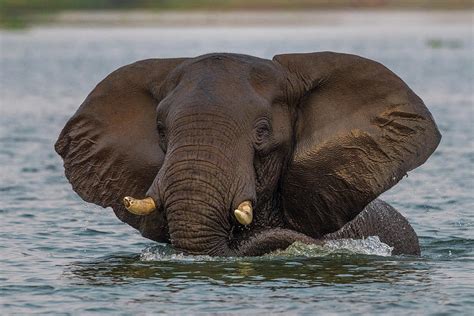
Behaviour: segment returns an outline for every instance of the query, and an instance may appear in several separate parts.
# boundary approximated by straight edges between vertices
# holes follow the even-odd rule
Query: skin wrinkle
[[[226,221],[218,220],[221,215],[220,209],[220,205],[213,205],[204,199],[197,199],[191,194],[183,195],[183,197],[180,201],[176,201],[170,205],[167,205],[167,215],[170,222],[170,235],[174,231],[179,231],[179,226],[181,222],[185,223],[191,221],[199,222],[204,226],[209,225],[209,222],[214,223],[218,222],[221,223]],[[221,231],[225,232],[227,224],[223,226],[217,226],[207,227],[207,229],[211,229],[217,231]],[[207,205],[205,208],[197,208],[194,206],[199,203]],[[179,220],[175,222],[173,220],[174,218],[178,219],[182,217],[187,220]],[[192,240],[182,242],[192,243]],[[200,218],[197,214],[202,215]]]
[[[191,180],[200,180],[204,181],[201,183],[206,184],[212,186],[216,185],[216,187],[225,188],[229,187],[228,183],[220,178],[216,179],[216,184],[212,183],[208,182],[205,180],[206,176],[215,177],[215,173],[218,173],[216,172],[207,172],[209,173],[201,174],[198,178],[197,176],[191,177],[189,174],[186,178],[186,179]],[[185,171],[189,171],[189,173],[192,173],[196,171],[195,168],[189,167],[184,167],[177,170],[172,174],[168,175],[169,176],[174,177],[174,175],[179,174],[182,176],[182,172]],[[176,178],[172,182],[175,183],[182,182],[182,179]],[[208,169],[208,166],[204,167]],[[202,169],[202,164],[201,167]]]
[[[214,172],[211,167],[207,165],[197,165],[203,170],[208,170],[199,176],[199,178],[195,176],[194,178],[188,175],[184,175],[183,172],[191,173],[196,172],[196,165],[192,166],[189,165],[185,166],[185,162],[182,162],[183,165],[179,167],[174,167],[172,172],[166,173],[168,174],[161,176],[165,179],[168,178],[175,179],[172,181],[176,182],[182,180],[178,177],[186,178],[190,180],[201,180],[205,181],[206,176],[213,177],[216,183],[202,182],[208,184],[212,186],[223,188],[228,188],[229,186],[228,180],[224,179],[220,177],[215,178],[218,173],[219,175],[219,171],[214,169]]]
[[[218,139],[220,143],[226,144],[230,143],[230,137],[225,134],[219,133],[220,131],[217,129],[213,129],[208,127],[204,127],[196,122],[191,121],[191,123],[187,123],[191,126],[185,125],[180,125],[170,138],[170,142],[172,142],[176,139],[179,139],[181,143],[185,142],[188,138],[192,143],[185,144],[187,143],[181,144],[182,145],[187,146],[195,144],[196,134],[203,130],[211,131],[214,133],[210,133],[207,138],[203,138],[203,140],[207,140],[207,143],[200,143],[199,146],[216,146],[211,142],[215,140],[213,139]],[[227,159],[228,154],[224,152],[218,147],[215,148],[221,153],[223,157]],[[182,135],[186,132],[191,132],[190,135]],[[222,135],[226,136],[226,138],[222,138]],[[175,146],[179,148],[179,145]]]
[[[201,164],[203,167],[203,165],[207,165],[211,168],[213,168],[222,172],[226,171],[218,164],[214,163],[214,162],[199,158],[188,158],[190,159],[186,159],[186,161],[192,161],[192,162]],[[184,148],[188,146],[186,146],[181,147]]]
[[[197,219],[189,218],[185,221],[179,221],[174,225],[174,229],[170,230],[170,233],[174,235],[176,239],[176,234],[187,234],[192,235],[193,238],[199,238],[207,237],[210,239],[215,238],[215,234],[214,230],[208,229],[208,227],[219,227],[220,223],[217,221],[215,216],[211,216],[204,214],[196,214],[205,218],[206,222],[196,216]],[[220,236],[226,236],[228,233],[221,233]],[[176,214],[176,216],[184,216],[184,214]]]
[[[176,173],[180,173],[183,170],[192,171],[196,170],[193,166],[188,163],[191,162],[200,162],[200,166],[200,167],[205,169],[210,168],[209,170],[216,172],[225,170],[221,167],[217,167],[219,164],[210,162],[206,163],[201,163],[203,159],[199,158],[188,158],[184,157],[186,158],[172,163],[170,169],[167,169],[162,175],[162,177],[173,177]],[[223,187],[227,187],[227,182],[220,178],[219,179]],[[214,165],[216,167],[213,169]],[[213,173],[208,173],[211,174]]]
[[[216,216],[211,216],[204,213],[195,214],[195,219],[189,218],[188,214],[178,213],[174,216],[179,217],[186,217],[186,221],[178,221],[169,232],[176,238],[182,235],[189,235],[193,238],[198,237],[207,237],[210,239],[224,239],[228,236],[228,232],[221,229],[216,229],[216,227],[226,227],[222,226],[222,222],[218,220]],[[185,242],[190,243],[193,241],[182,241]]]
[[[216,164],[210,162],[206,162],[202,159],[191,159],[190,157],[190,159],[186,161],[193,162],[199,164],[200,168],[203,168],[204,170],[213,171],[215,172],[217,168],[221,173],[225,172],[226,171]],[[173,177],[174,174],[183,170],[187,170],[191,172],[195,171],[195,169],[191,167],[181,167],[181,168],[177,170],[173,170],[174,173],[168,173],[167,176],[169,176]],[[221,177],[218,180],[220,184],[220,187],[228,187],[227,182],[224,182]],[[186,160],[182,160],[182,161],[176,163],[185,163],[185,161]],[[176,180],[177,183],[181,180]],[[209,172],[210,175],[213,172]]]
[[[193,163],[193,160],[201,160],[204,158],[199,158],[199,153],[206,152],[202,146],[197,145],[198,150],[189,152],[189,157],[197,157],[192,160],[187,160],[175,159],[172,157],[179,157],[183,152],[182,148],[172,149],[167,162],[173,166],[173,170],[169,169],[164,174],[164,178],[163,182],[168,183],[164,186],[165,194],[165,205],[170,223],[170,235],[175,245],[179,248],[183,248],[190,252],[199,252],[214,247],[225,235],[222,228],[230,225],[223,225],[225,221],[217,210],[221,208],[224,203],[227,199],[223,193],[213,197],[214,192],[222,192],[227,186],[222,186],[221,171],[223,167],[212,169],[212,165],[219,165],[215,162],[203,164],[197,163]],[[199,234],[193,232],[180,225],[181,220],[178,218],[187,218],[184,223],[200,223],[201,227],[200,229],[209,231],[206,238],[201,238],[203,233],[199,230]],[[189,178],[189,172],[193,172],[194,170],[198,170],[204,178]],[[194,189],[183,192],[185,186],[187,186]],[[208,153],[209,157],[215,157],[216,153]],[[208,150],[215,149],[212,145],[208,145]],[[190,211],[194,214],[195,218],[191,218],[189,213]],[[205,180],[208,174],[211,182]],[[193,147],[189,145],[185,145],[188,149]],[[216,181],[220,184],[215,185]],[[197,207],[204,205],[204,207]]]
[[[170,207],[170,211],[174,211],[174,206],[184,210],[183,212],[175,212],[170,220],[177,220],[176,224],[173,223],[172,228],[170,228],[170,234],[176,238],[183,234],[191,235],[191,238],[193,238],[192,233],[188,230],[183,230],[182,222],[187,224],[185,225],[190,225],[194,224],[197,230],[202,231],[210,231],[209,235],[210,239],[225,239],[229,232],[225,229],[229,225],[219,217],[214,214],[217,210],[211,213],[211,209],[208,206],[204,209],[207,211],[198,213],[193,211],[192,215],[187,212],[190,212],[187,205],[182,205],[178,204]],[[192,245],[193,239],[183,241],[181,242]],[[197,208],[194,204],[192,207]]]
[[[176,138],[175,134],[170,140],[171,143],[176,142],[172,147],[168,149],[168,153],[174,153],[174,151],[180,150],[183,148],[193,148],[197,151],[205,151],[207,146],[209,149],[208,150],[216,151],[214,154],[216,153],[220,155],[220,159],[224,159],[224,162],[228,164],[231,160],[229,156],[231,155],[223,151],[220,147],[216,146],[217,141],[212,138],[217,137],[213,135],[208,135],[206,142],[205,140],[206,138],[198,136],[198,133],[190,133],[190,135],[182,138]],[[196,138],[201,140],[200,144],[195,142]],[[174,140],[176,139],[180,139],[179,143]],[[195,128],[198,129],[198,127]]]
[[[228,225],[218,226],[213,225],[209,226],[201,216],[200,225],[200,231],[209,231],[209,237],[201,244],[196,244],[195,236],[181,226],[180,228],[181,223],[188,223],[189,214],[186,212],[186,208],[182,209],[183,211],[179,213],[175,213],[175,209],[170,207],[168,210],[168,219],[170,223],[170,235],[172,240],[174,239],[173,245],[179,248],[184,249],[190,252],[194,252],[196,251],[201,252],[209,248],[209,245],[221,242],[227,234],[227,229]],[[216,211],[210,211],[211,214],[214,214],[214,217],[218,217],[219,213]],[[188,198],[188,199],[192,204],[192,199]],[[214,218],[212,222],[216,222]],[[220,223],[224,221],[217,221]]]
[[[222,122],[210,120],[205,120],[197,118],[193,120],[193,123],[197,124],[202,123],[212,124],[214,126],[218,126],[222,128],[224,130],[213,128],[207,127],[207,129],[201,129],[204,130],[222,133],[227,139],[231,139],[233,135],[234,133],[235,135],[235,129],[236,128],[232,129],[230,124],[227,123],[222,121]],[[180,134],[186,132],[186,130],[180,130]],[[179,134],[176,134],[175,137],[179,137]]]
[[[188,189],[190,181],[194,181],[187,179],[182,181],[187,181],[186,185],[182,184],[177,184],[173,183],[167,187],[167,191],[165,194],[165,200],[171,201],[165,205],[169,205],[173,201],[172,196],[173,198],[174,193],[181,192],[185,189],[191,193],[197,194],[202,193],[200,194],[205,194],[206,199],[210,200],[209,203],[216,202],[216,204],[221,205],[225,204],[223,197],[218,194],[212,194],[205,191],[215,191],[221,188],[206,183],[203,185],[199,181],[199,189],[197,184],[195,185],[196,187],[192,189]]]
[[[200,148],[198,145],[199,149],[199,150],[193,153],[197,156],[203,149],[202,146]],[[210,251],[216,251],[214,247],[213,249],[208,250]],[[211,147],[207,149],[215,149],[215,147],[212,147],[213,145]],[[171,177],[172,175],[168,173],[167,176]],[[214,190],[218,190],[218,188],[213,188]],[[173,192],[169,194],[175,194],[177,193]],[[200,124],[194,124],[194,126],[198,125]],[[205,217],[208,219],[209,221],[209,217]],[[220,150],[216,152],[218,152],[220,152]],[[210,145],[207,145],[205,146],[209,146]],[[175,153],[176,155],[176,152],[172,152]],[[215,152],[213,154],[217,153]],[[221,168],[220,168],[218,169],[223,169]],[[220,217],[219,217],[217,218],[222,218]],[[215,131],[214,129],[213,132]],[[175,136],[176,138],[176,133]],[[222,154],[224,154],[223,152]],[[195,191],[197,190],[193,190]],[[194,193],[196,192],[192,192]],[[204,191],[203,193],[205,193]],[[217,245],[217,242],[216,243]]]
[[[232,118],[227,118],[223,115],[212,113],[205,113],[200,112],[191,114],[183,116],[195,123],[200,123],[204,122],[208,123],[210,122],[218,124],[222,124],[224,126],[228,126],[231,131],[235,130],[235,129],[239,124],[231,119]],[[184,119],[181,117],[175,119],[175,123],[177,124],[181,124],[180,120]],[[217,110],[219,108],[216,108],[216,112]]]
[[[189,191],[188,189],[189,193],[198,194],[203,194],[205,197],[204,201],[208,202],[210,205],[213,201],[217,205],[222,205],[226,204],[225,202],[225,198],[221,196],[212,194],[206,191],[210,191],[220,189],[217,187],[199,185],[203,188],[202,190],[195,188]],[[174,200],[173,195],[177,193],[181,193],[183,190],[188,188],[186,186],[180,188],[180,187],[174,184],[167,187],[167,191],[165,194],[165,201],[167,201],[166,206],[171,205]],[[201,199],[197,198],[193,199],[197,201]],[[196,188],[198,185],[196,183]],[[188,181],[189,184],[189,178]]]
[[[165,171],[162,176],[163,179],[172,179],[175,181],[179,180],[180,177],[184,178],[193,179],[190,175],[194,174],[196,176],[200,174],[202,176],[196,180],[203,179],[204,181],[205,175],[212,176],[212,179],[209,179],[209,181],[216,181],[217,184],[224,189],[228,187],[228,181],[221,176],[220,169],[222,168],[212,168],[213,163],[199,163],[191,165],[190,162],[194,162],[194,158],[189,160],[182,160],[176,163],[173,161],[168,163],[173,166],[173,170],[167,173]],[[199,169],[195,168],[198,167]]]
[[[425,119],[424,117],[415,113],[406,112],[402,111],[392,111],[394,110],[390,111],[388,115],[391,116],[397,116],[402,118],[405,120],[418,122],[419,121],[424,121]],[[396,106],[398,108],[401,106],[407,106],[407,104],[401,104]]]
[[[169,202],[168,206],[178,208],[177,204],[178,205],[185,206],[187,205],[187,202],[182,199],[177,199]],[[207,200],[203,199],[193,198],[192,202],[196,205],[199,205],[205,208],[210,206]],[[220,204],[218,205],[211,205],[212,208],[215,208],[220,206]],[[208,218],[215,220],[218,218],[216,217],[211,216]]]
[[[227,146],[231,144],[231,140],[223,139],[213,140],[213,142],[209,142],[210,134],[203,134],[202,132],[208,131],[212,131],[215,132],[216,130],[212,128],[206,128],[204,129],[200,129],[200,131],[194,134],[194,135],[190,133],[185,135],[177,135],[179,136],[192,138],[195,145],[198,146],[214,146],[215,149],[220,152],[222,157],[224,157],[228,159],[228,154],[222,150],[222,146]],[[215,145],[219,143],[219,146]]]
[[[365,159],[367,159],[375,163],[391,162],[389,161],[391,160],[384,160],[376,159],[371,155],[363,148],[358,146],[341,146],[345,149],[347,149],[351,150],[351,149],[360,151],[365,155]]]

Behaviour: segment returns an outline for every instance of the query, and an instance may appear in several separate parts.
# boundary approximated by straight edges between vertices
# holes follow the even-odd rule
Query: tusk
[[[250,201],[243,201],[234,212],[234,214],[238,222],[243,225],[248,225],[252,222],[253,218],[253,212],[252,205]]]
[[[148,197],[144,199],[136,199],[128,196],[123,198],[123,203],[126,209],[130,212],[137,215],[147,215],[155,211],[156,207],[154,200],[150,197]]]

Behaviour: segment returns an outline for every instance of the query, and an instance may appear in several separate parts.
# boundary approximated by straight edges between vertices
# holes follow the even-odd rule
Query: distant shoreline
[[[202,24],[216,23],[212,16],[227,13],[232,16],[235,12],[251,12],[257,14],[265,13],[270,11],[285,14],[293,12],[331,11],[380,10],[387,11],[396,10],[410,11],[414,10],[419,12],[430,11],[474,10],[474,3],[470,0],[371,0],[294,0],[290,1],[260,0],[242,0],[222,1],[200,0],[160,1],[124,0],[118,1],[76,0],[57,0],[53,1],[37,0],[0,0],[0,27],[9,28],[21,28],[60,21],[62,23],[80,23],[84,21],[107,25],[116,24],[118,20],[134,24],[155,23],[164,16],[164,24],[171,24],[169,15],[181,14],[185,16],[191,15],[193,23],[197,23],[195,16],[202,16],[202,12],[207,12],[205,18],[198,23]],[[105,22],[101,22],[93,16],[103,17]],[[293,24],[297,21],[289,21],[285,18],[285,22]]]
[[[419,22],[420,17],[427,23],[457,24],[472,21],[474,14],[474,10],[398,10],[376,9],[348,10],[336,9],[313,10],[294,10],[284,11],[278,10],[240,11],[168,11],[154,12],[137,10],[127,11],[116,11],[112,10],[100,11],[67,11],[48,16],[39,16],[34,21],[33,25],[38,26],[107,27],[157,27],[230,26],[242,27],[249,26],[297,26],[355,24],[373,23],[379,21],[384,23],[388,22],[408,24]]]

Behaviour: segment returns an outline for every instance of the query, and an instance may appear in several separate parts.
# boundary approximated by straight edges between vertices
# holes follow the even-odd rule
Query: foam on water
[[[320,257],[341,253],[352,254],[374,255],[377,256],[391,256],[393,248],[382,242],[378,236],[370,236],[365,239],[343,239],[327,241],[323,246],[319,245],[310,245],[299,242],[295,242],[286,249],[282,251],[280,250],[272,253],[271,255],[288,256]]]
[[[180,253],[175,250],[170,245],[164,244],[160,244],[156,245],[150,246],[143,250],[139,256],[140,261],[173,261],[184,262],[207,261],[215,261],[219,257],[214,257],[202,255],[195,256],[191,255],[187,255]]]
[[[263,256],[262,258],[272,259],[278,257],[294,257],[294,256],[311,258],[328,256],[334,254],[356,254],[380,256],[391,256],[393,248],[382,242],[378,236],[370,236],[365,239],[343,239],[327,241],[324,245],[310,245],[299,242],[294,243],[284,250],[277,250],[268,254]],[[162,244],[146,247],[141,253],[139,257],[140,261],[170,261],[189,262],[216,261],[227,260],[231,261],[238,258],[229,258],[215,257],[200,255],[196,256],[183,254],[175,251],[171,246]]]

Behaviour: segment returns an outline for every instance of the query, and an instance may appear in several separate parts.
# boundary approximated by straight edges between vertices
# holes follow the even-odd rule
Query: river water
[[[108,28],[89,28],[45,27],[19,31],[1,31],[0,184],[0,314],[145,314],[163,312],[182,314],[223,312],[232,314],[283,313],[297,314],[330,313],[364,314],[368,313],[467,314],[474,309],[473,120],[473,41],[472,14],[450,13],[441,16],[376,13],[369,20],[357,19],[330,24],[282,27]],[[244,53],[267,58],[282,52],[309,52],[324,50],[354,53],[382,62],[405,80],[424,100],[433,114],[443,135],[441,145],[426,164],[412,172],[382,197],[407,216],[420,237],[422,257],[391,256],[389,250],[375,238],[363,241],[349,241],[323,248],[295,245],[289,249],[258,258],[216,258],[185,256],[175,253],[169,247],[151,242],[117,219],[111,211],[84,202],[73,192],[63,173],[62,162],[53,149],[54,142],[65,122],[99,80],[118,67],[136,60],[154,57],[194,56],[214,51]]]

